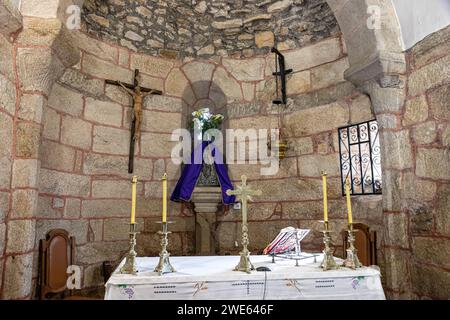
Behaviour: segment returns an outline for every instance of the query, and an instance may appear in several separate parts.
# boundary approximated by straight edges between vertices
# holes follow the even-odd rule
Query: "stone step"
[[[194,192],[195,193],[221,193],[221,188],[219,187],[195,187]]]
[[[201,202],[209,202],[216,203],[221,202],[221,191],[220,187],[198,187],[196,188],[195,188],[192,196],[192,200],[194,203]]]
[[[207,214],[207,213],[211,214],[215,214],[218,210],[217,206],[213,207],[195,207],[195,212],[198,213],[203,213]]]
[[[192,200],[194,203],[201,202],[214,202],[216,203],[221,201],[221,194],[193,194],[192,199]]]
[[[198,202],[196,203],[195,204],[195,208],[203,208],[214,207],[218,207],[216,206],[220,203],[218,202]]]

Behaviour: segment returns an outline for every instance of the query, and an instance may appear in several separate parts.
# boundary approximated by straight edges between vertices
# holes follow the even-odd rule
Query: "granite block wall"
[[[161,219],[161,178],[164,172],[168,172],[170,193],[180,174],[180,168],[169,159],[175,142],[170,141],[170,134],[175,128],[186,127],[192,110],[207,106],[225,114],[225,128],[274,128],[278,126],[277,112],[272,105],[275,87],[273,76],[274,60],[271,54],[242,60],[233,58],[184,60],[160,58],[139,54],[125,48],[105,43],[80,34],[75,43],[81,51],[81,63],[67,70],[53,87],[48,97],[48,104],[43,111],[43,122],[36,223],[36,243],[51,229],[59,227],[66,229],[77,238],[77,261],[84,269],[83,288],[101,286],[101,265],[104,260],[118,260],[128,247],[127,223],[131,204],[130,176],[127,172],[131,98],[121,89],[103,81],[109,79],[131,82],[134,68],[141,69],[143,86],[162,90],[164,95],[148,97],[145,101],[142,135],[136,146],[135,173],[139,177],[137,219],[141,233],[138,238],[138,255],[157,255],[159,248],[156,220]],[[330,211],[333,227],[341,231],[345,226],[345,203],[340,193],[337,127],[373,118],[369,99],[342,78],[348,64],[341,37],[336,36],[305,47],[285,52],[288,65],[296,71],[288,80],[288,93],[292,99],[282,118],[282,124],[290,144],[288,155],[276,176],[260,176],[260,165],[229,165],[229,171],[234,183],[238,183],[242,173],[248,174],[250,185],[262,189],[265,196],[250,205],[250,226],[251,248],[254,253],[260,252],[281,228],[289,225],[314,229],[305,241],[304,250],[321,250],[320,225],[322,203],[320,170],[325,169],[329,172]],[[195,252],[195,219],[192,211],[182,204],[170,203],[169,216],[177,221],[170,243],[172,254],[189,255]],[[216,254],[237,253],[234,241],[240,241],[240,213],[232,210],[219,214],[216,235],[219,250]],[[368,223],[377,231],[380,222],[381,198],[377,196],[355,200],[355,220]],[[341,234],[335,233],[336,254],[342,254]]]

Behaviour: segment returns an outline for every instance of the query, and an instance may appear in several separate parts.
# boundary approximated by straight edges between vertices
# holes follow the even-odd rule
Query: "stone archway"
[[[60,18],[59,10],[63,4],[66,8],[68,1],[48,1],[44,7],[37,5],[35,1],[23,0],[19,9],[14,2],[7,1],[0,3],[0,25],[8,25],[8,28],[2,29],[2,33],[14,43],[14,53],[12,63],[16,69],[13,81],[16,85],[16,106],[26,104],[28,110],[32,110],[33,114],[40,115],[46,106],[48,96],[56,80],[63,74],[65,69],[74,65],[79,61],[80,55],[78,51],[73,45],[70,32]],[[17,125],[13,132],[16,143],[13,147],[11,196],[14,200],[6,220],[6,228],[5,255],[3,273],[3,284],[1,298],[6,299],[19,299],[32,298],[33,288],[33,275],[37,265],[33,262],[37,247],[35,240],[35,220],[37,208],[36,204],[38,185],[38,175],[40,167],[39,151],[42,135],[41,127],[43,122],[41,115],[27,118],[20,117],[20,111],[17,107],[14,111],[14,118]]]
[[[392,2],[388,0],[361,1],[357,0],[326,0],[332,10],[337,20],[345,40],[350,67],[345,74],[346,78],[357,85],[361,85],[367,81],[375,79],[380,79],[388,74],[402,74],[406,71],[404,54],[402,52],[400,26]]]
[[[391,0],[327,0],[328,4],[336,17],[345,40],[346,50],[348,54],[349,66],[345,73],[345,78],[354,84],[363,92],[370,96],[374,112],[379,122],[382,147],[383,177],[384,184],[383,205],[385,225],[385,235],[404,231],[395,226],[399,223],[408,223],[399,218],[399,194],[396,190],[398,185],[399,172],[407,166],[408,159],[411,152],[408,140],[397,124],[395,115],[401,111],[405,97],[404,88],[406,64],[400,41],[400,28]],[[411,292],[411,286],[408,272],[399,274],[397,265],[388,264],[386,264],[387,287],[389,292]],[[398,264],[406,264],[408,257],[401,248],[393,250],[391,240],[386,238],[383,245],[387,248],[386,261],[394,261]],[[375,15],[380,12],[380,26],[369,27],[373,8]],[[58,1],[61,8],[70,1]],[[76,1],[78,5],[82,5],[84,1]]]
[[[392,2],[388,0],[373,0],[369,1],[351,0],[327,0],[338,22],[345,40],[350,67],[345,71],[345,78],[354,84],[363,92],[369,95],[373,109],[379,124],[381,141],[381,152],[383,168],[383,213],[384,235],[382,241],[384,252],[386,279],[386,289],[388,296],[393,297],[412,298],[411,270],[408,263],[410,256],[404,249],[409,245],[405,243],[396,243],[392,236],[395,235],[395,239],[407,239],[407,219],[401,214],[399,184],[401,170],[409,168],[411,160],[411,147],[407,134],[402,130],[395,115],[401,112],[405,99],[406,65],[405,56],[402,51],[400,26]],[[370,21],[372,17],[376,19],[379,13],[379,25],[372,28]]]
[[[406,71],[406,65],[400,42],[400,29],[391,0],[326,0],[338,22],[345,40],[350,66],[344,76],[370,96],[374,110],[380,125],[381,141],[383,148],[382,152],[384,189],[383,204],[386,236],[403,231],[396,225],[408,222],[399,215],[400,210],[399,203],[401,198],[397,191],[399,172],[409,165],[408,160],[411,149],[409,142],[401,130],[397,130],[393,114],[397,113],[402,109],[404,98],[404,75]],[[41,88],[33,88],[29,90],[40,91],[45,95],[50,89],[55,75],[61,73],[48,72],[55,67],[64,69],[65,65],[76,64],[75,59],[66,40],[64,23],[67,6],[71,4],[83,5],[84,0],[61,0],[47,1],[46,11],[36,5],[36,0],[22,0],[23,16],[40,18],[34,28],[35,31],[42,27],[48,31],[51,24],[56,31],[46,38],[42,37],[44,48],[23,49],[23,59],[43,57],[49,62],[41,70],[37,70],[32,63],[23,64],[24,68],[30,68],[26,78],[17,80],[27,84],[41,84]],[[411,283],[408,271],[399,273],[399,265],[406,265],[409,257],[401,247],[393,247],[390,239],[386,238],[383,244],[387,247],[385,259],[396,263],[386,263],[387,289],[394,294],[411,292]],[[381,15],[381,28],[367,28],[368,10],[371,6],[379,6]],[[31,271],[23,276],[27,278],[17,290],[18,294],[9,298],[29,297],[28,286],[32,276]],[[26,29],[33,31],[29,23],[19,37],[24,44],[32,38],[26,38]],[[31,261],[27,246],[16,252],[23,252],[24,263]],[[36,170],[33,157],[25,160],[31,171]],[[47,24],[42,24],[40,20],[46,20]],[[55,54],[64,56],[55,58]],[[29,186],[32,190],[37,186]],[[60,62],[67,59],[66,63]],[[19,77],[23,76],[19,71]]]
[[[184,86],[181,96],[184,102],[183,113],[183,124],[190,128],[190,122],[192,119],[191,112],[204,108],[209,108],[213,114],[222,114],[226,120],[222,125],[223,134],[225,135],[224,129],[226,128],[228,119],[226,106],[228,102],[226,93],[220,85],[216,84],[218,80],[214,81],[214,73],[217,67],[215,64],[205,62],[193,61],[183,65],[181,69],[186,80],[183,84]],[[192,211],[195,217],[195,252],[199,255],[215,255],[217,252],[217,216],[223,208],[221,190],[220,186],[214,184],[202,184],[200,179],[205,178],[205,171],[202,171],[199,181],[192,194],[191,203],[193,204]],[[214,170],[212,166],[208,166],[210,170]]]

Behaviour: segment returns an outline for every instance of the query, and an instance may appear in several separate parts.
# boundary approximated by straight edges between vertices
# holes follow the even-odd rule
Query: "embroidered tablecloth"
[[[297,299],[333,299],[380,300],[385,298],[380,278],[380,273],[377,268],[365,267],[354,270],[343,268],[336,270],[324,271],[319,267],[322,260],[322,255],[318,255],[315,262],[313,257],[299,261],[299,266],[295,266],[295,261],[277,258],[274,264],[269,256],[251,256],[251,260],[255,267],[266,266],[271,271],[253,271],[249,274],[232,270],[239,261],[239,256],[194,256],[170,257],[172,266],[178,271],[160,276],[153,271],[158,262],[159,257],[138,257],[137,261],[139,273],[136,275],[120,274],[119,270],[124,260],[112,275],[106,284],[105,299],[112,300],[190,300],[197,299],[202,300],[209,299],[224,300]]]

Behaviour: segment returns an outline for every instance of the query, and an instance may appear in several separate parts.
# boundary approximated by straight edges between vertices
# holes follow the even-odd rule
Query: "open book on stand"
[[[275,238],[264,250],[263,254],[274,254],[289,253],[295,251],[297,243],[304,239],[311,229],[297,229],[292,227],[288,227],[281,230],[280,232]]]
[[[264,249],[263,253],[272,256],[274,262],[275,262],[274,258],[277,257],[287,259],[301,260],[307,258],[316,257],[316,254],[312,254],[302,253],[300,244],[303,239],[310,233],[310,229],[300,229],[292,227],[286,227],[280,231],[280,232],[270,244]],[[298,265],[298,260],[295,264]]]

